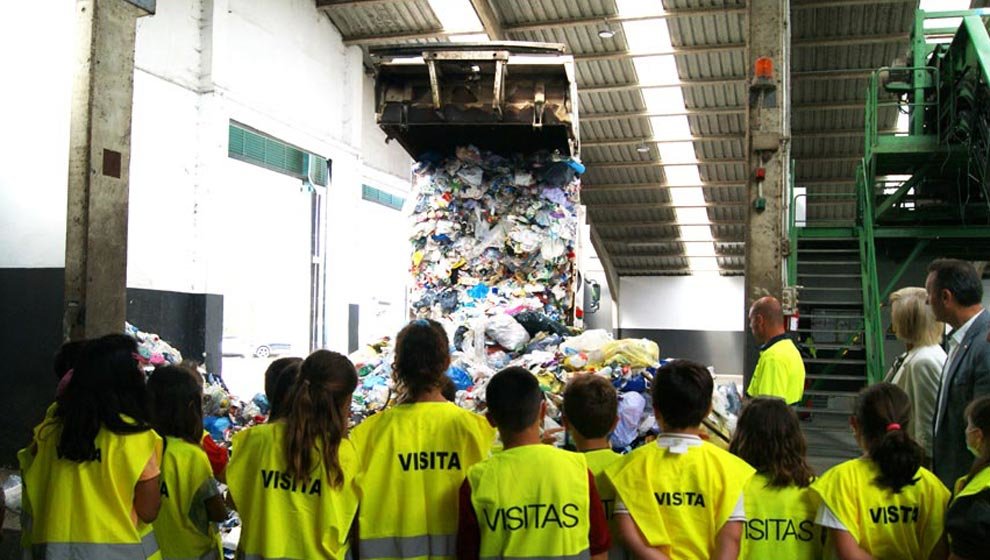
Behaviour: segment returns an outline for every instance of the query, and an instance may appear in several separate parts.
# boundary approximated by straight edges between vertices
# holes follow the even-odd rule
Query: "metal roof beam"
[[[629,138],[610,140],[583,142],[581,144],[581,148],[597,147],[620,146],[637,146],[641,144],[657,144],[712,141],[723,141],[744,140],[746,136],[738,134],[733,135],[714,135],[679,138],[660,138],[646,137],[629,139]],[[862,130],[859,134],[863,134]]]
[[[667,88],[700,87],[715,85],[746,85],[747,77],[731,76],[726,77],[710,78],[680,79],[676,82],[647,83],[635,83],[579,86],[579,94],[590,93],[606,93],[642,89],[660,89]],[[804,71],[792,72],[790,76],[807,81],[822,80],[839,80],[868,78],[873,69],[840,69],[825,71]]]
[[[593,192],[617,190],[629,191],[644,190],[679,189],[714,188],[724,187],[733,188],[740,188],[748,186],[744,180],[737,182],[708,182],[696,185],[664,185],[655,183],[611,184],[582,183],[582,192]]]
[[[703,204],[679,205],[672,202],[661,202],[659,203],[612,203],[598,204],[596,203],[586,204],[587,210],[593,212],[600,210],[630,210],[671,209],[687,209],[733,207],[743,207],[749,205],[744,202],[707,202]],[[606,222],[596,221],[601,224],[610,222]]]
[[[854,7],[859,7],[873,5],[888,5],[893,4],[910,5],[917,5],[917,1],[907,0],[804,0],[800,1],[796,0],[792,0],[791,5],[792,10],[822,9],[827,8]]]
[[[645,16],[622,16],[618,15],[601,17],[584,17],[565,20],[536,22],[510,25],[503,26],[506,33],[544,30],[550,28],[593,26],[637,21],[658,20],[698,16],[732,14],[744,15],[747,11],[745,7],[732,8],[718,7],[710,8],[684,9],[671,10],[661,14]]]
[[[505,32],[493,7],[490,0],[470,0],[471,3],[477,15],[483,26],[485,32],[488,36],[490,40],[497,41],[506,40]]]
[[[588,167],[594,169],[609,169],[624,168],[647,167],[671,167],[682,166],[705,165],[717,165],[721,164],[732,165],[741,165],[748,162],[744,159],[705,159],[692,162],[680,162],[664,163],[660,161],[611,162],[594,162],[584,161],[583,163]]]
[[[741,107],[731,107],[729,108],[702,108],[688,109],[684,111],[670,111],[668,112],[643,110],[623,112],[609,112],[580,114],[580,123],[608,120],[619,118],[655,117],[709,115],[732,115],[745,113],[745,109]]]

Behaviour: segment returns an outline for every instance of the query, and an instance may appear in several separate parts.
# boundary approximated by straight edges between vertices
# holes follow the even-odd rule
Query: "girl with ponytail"
[[[352,436],[362,464],[359,554],[362,559],[431,558],[453,558],[456,549],[459,491],[469,467],[487,457],[494,441],[495,431],[484,417],[460,408],[443,397],[442,388],[450,362],[448,337],[442,325],[429,319],[417,319],[405,326],[397,335],[392,377],[400,394],[396,405],[367,419],[355,428]]]
[[[359,378],[354,366],[344,355],[319,349],[303,361],[285,402],[286,412],[270,423],[253,427],[236,435],[232,444],[232,456],[227,476],[231,497],[242,519],[243,527],[237,558],[278,559],[346,558],[351,548],[350,535],[357,511],[358,495],[354,478],[359,470],[358,456],[353,445],[347,437],[351,399]]]
[[[952,555],[950,560],[974,560],[985,557],[987,544],[990,540],[990,396],[984,396],[976,399],[970,403],[965,412],[966,424],[965,438],[968,447],[975,457],[973,465],[969,473],[957,481],[954,494],[947,513],[946,527]]]
[[[828,546],[839,559],[891,558],[942,559],[948,556],[943,531],[949,492],[936,476],[922,466],[925,450],[910,436],[911,404],[906,392],[891,383],[880,383],[863,390],[860,394],[850,423],[857,442],[864,452],[863,456],[833,467],[811,486],[822,500],[815,521],[828,530]]]

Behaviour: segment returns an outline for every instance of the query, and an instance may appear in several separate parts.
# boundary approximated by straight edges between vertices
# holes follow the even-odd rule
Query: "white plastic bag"
[[[485,330],[486,335],[504,348],[511,351],[522,349],[530,340],[530,336],[524,327],[511,316],[506,314],[500,314],[491,318],[487,324]]]

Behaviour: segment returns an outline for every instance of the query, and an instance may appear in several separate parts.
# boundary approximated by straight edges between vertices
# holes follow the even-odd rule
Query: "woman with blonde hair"
[[[890,295],[892,329],[897,338],[905,343],[906,351],[897,358],[883,380],[897,385],[909,395],[911,403],[911,435],[925,450],[926,457],[930,459],[932,451],[932,425],[946,354],[939,344],[944,332],[944,324],[937,321],[926,302],[927,294],[923,287],[905,287]]]

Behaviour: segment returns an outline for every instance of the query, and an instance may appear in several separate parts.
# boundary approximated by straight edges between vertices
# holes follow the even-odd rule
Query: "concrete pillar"
[[[746,223],[745,314],[755,299],[768,294],[781,298],[785,269],[787,188],[790,164],[789,138],[790,134],[789,100],[790,96],[790,27],[789,4],[788,0],[749,0],[748,5],[748,53],[750,84],[750,105],[747,117],[747,137],[749,172],[748,196],[749,204]],[[773,78],[761,83],[754,75],[755,60],[768,56],[773,62]],[[757,360],[758,352],[755,343],[747,346],[745,373],[748,381]],[[765,170],[765,180],[756,180],[758,169]]]
[[[77,27],[76,73],[74,77],[71,110],[66,247],[64,338],[75,339],[123,331],[126,311],[128,187],[130,155],[130,138],[136,18],[154,11],[154,1],[132,2],[121,0],[77,0],[76,5]]]

